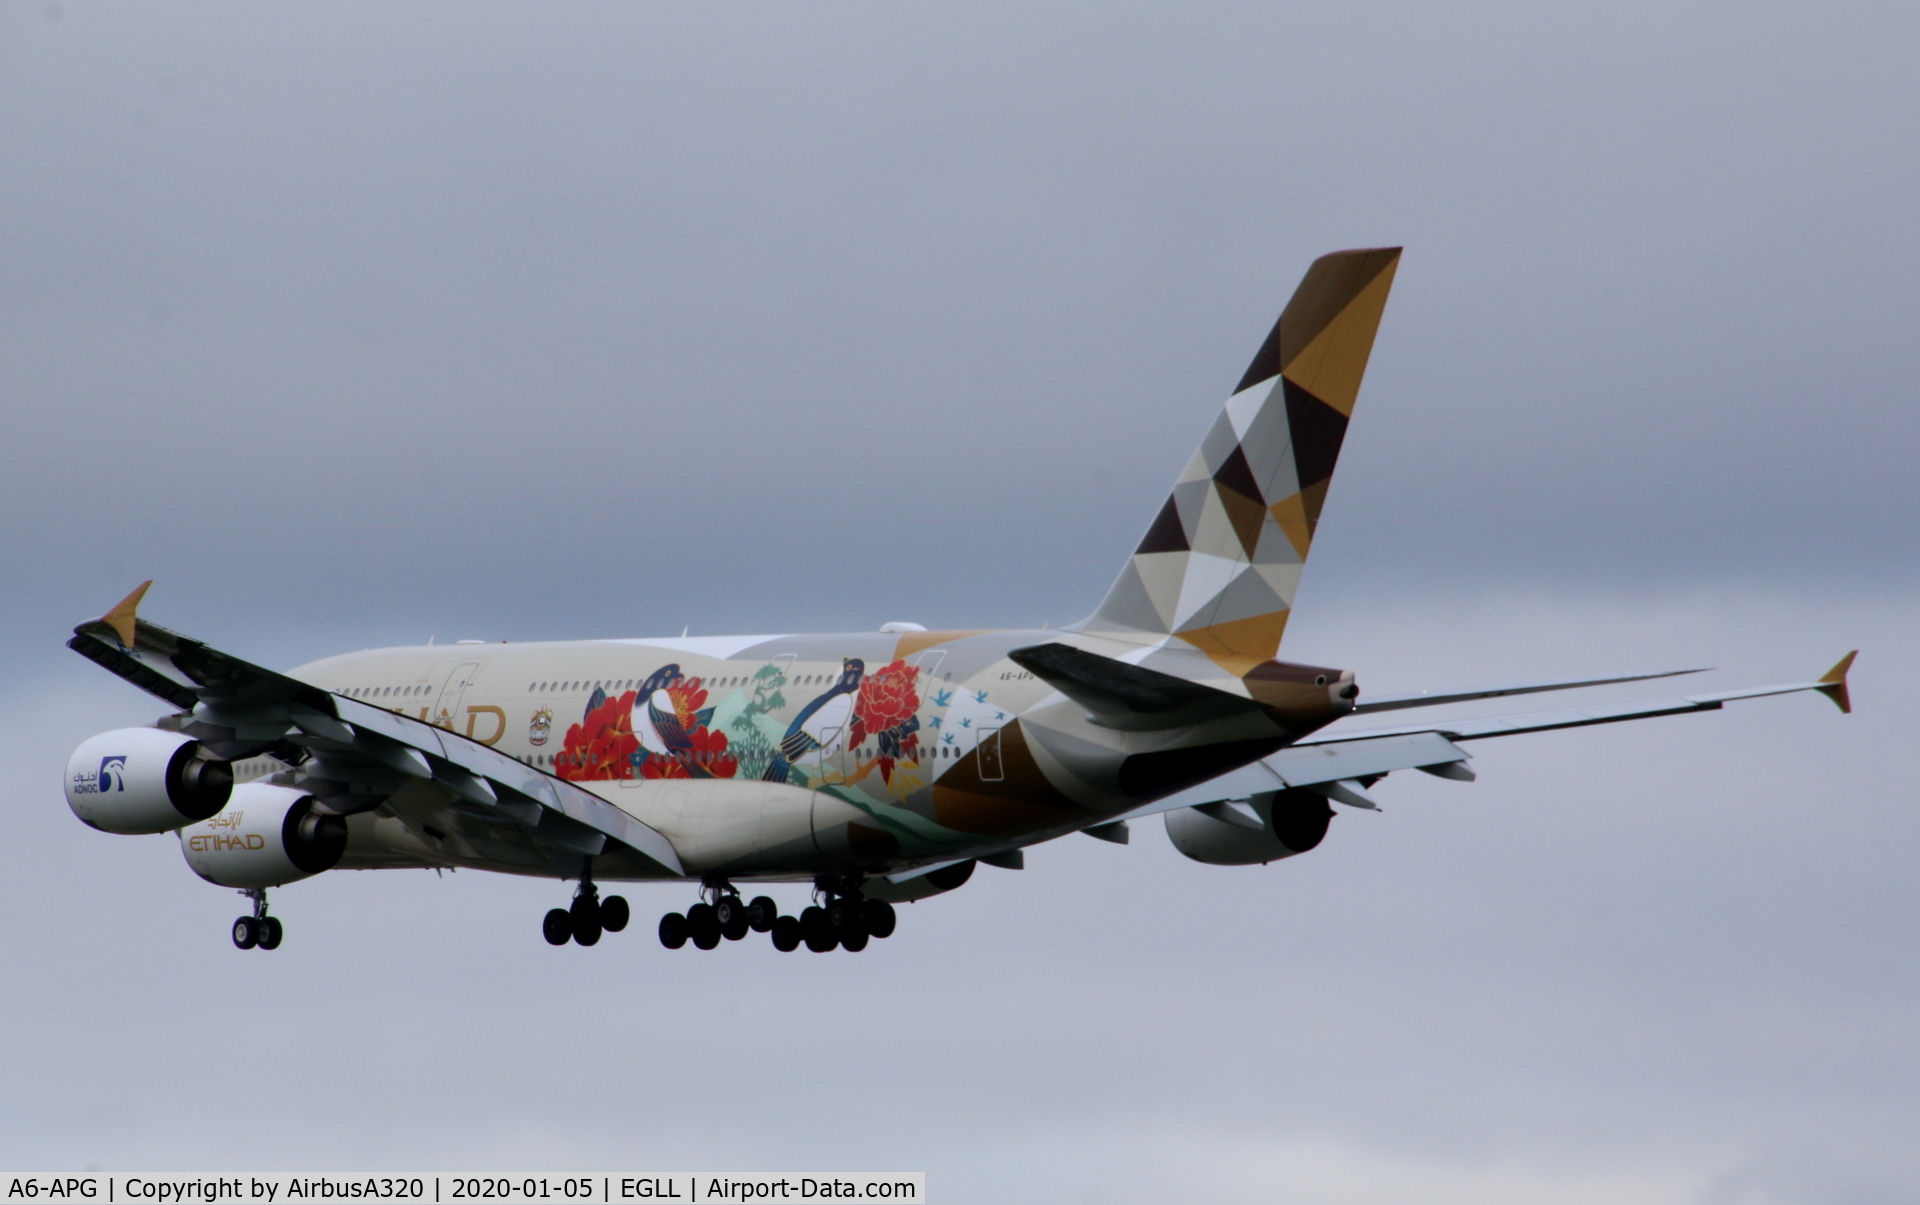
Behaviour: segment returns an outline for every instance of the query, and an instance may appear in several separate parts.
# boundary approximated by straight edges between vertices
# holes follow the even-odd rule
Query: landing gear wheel
[[[716,907],[716,913],[721,916],[720,926],[722,935],[729,941],[737,941],[743,939],[751,929],[747,908],[736,896]]]
[[[254,948],[259,943],[259,933],[255,917],[243,916],[235,920],[232,927],[232,939],[235,946],[242,950]]]
[[[580,946],[592,946],[598,943],[602,933],[601,910],[599,902],[594,896],[582,895],[574,899],[569,913],[573,939]]]
[[[828,952],[838,944],[838,937],[829,922],[827,910],[813,905],[804,910],[799,919],[803,939],[809,950],[818,953]]]
[[[772,931],[779,917],[778,905],[770,897],[760,896],[751,901],[747,907],[747,917],[750,928],[754,931],[763,933]]]
[[[267,916],[256,920],[257,946],[263,950],[272,950],[280,947],[284,934],[283,925],[278,918]]]
[[[883,900],[866,900],[862,907],[862,913],[868,932],[875,938],[884,939],[891,936],[895,930],[897,922],[896,912],[891,904]]]
[[[829,902],[825,910],[828,924],[835,933],[844,932],[859,914],[859,901],[837,898]]]
[[[856,898],[838,900],[828,908],[829,919],[838,921],[834,931],[841,946],[850,952],[858,952],[867,947],[870,936],[862,908],[862,901]]]
[[[771,939],[775,949],[783,953],[795,951],[801,943],[801,924],[797,919],[789,916],[783,916],[775,919],[771,927]]]
[[[571,915],[566,909],[554,908],[548,911],[543,920],[542,931],[546,941],[551,945],[558,946],[566,944],[573,936]]]
[[[717,947],[721,939],[720,926],[714,905],[699,903],[690,908],[687,915],[690,935],[697,949],[710,950]]]
[[[621,932],[628,925],[631,913],[628,903],[623,897],[615,895],[605,898],[600,903],[600,919],[602,928],[607,932]]]
[[[676,950],[682,948],[686,943],[690,934],[688,918],[681,914],[675,912],[664,915],[659,923],[658,932],[661,943],[667,949]]]

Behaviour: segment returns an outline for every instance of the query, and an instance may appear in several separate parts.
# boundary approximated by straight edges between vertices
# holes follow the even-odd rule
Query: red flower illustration
[[[555,758],[555,772],[561,778],[570,781],[592,781],[631,778],[634,772],[632,755],[641,747],[631,727],[631,712],[636,694],[630,691],[609,699],[586,715],[582,723],[571,726],[566,735],[562,753]]]
[[[728,751],[730,742],[725,733],[703,728],[696,729],[692,734],[689,756],[693,769],[714,778],[733,778],[737,771],[737,759]]]
[[[651,754],[647,757],[641,768],[642,777],[646,779],[669,779],[690,778],[691,774],[683,761],[670,755]]]
[[[697,714],[706,704],[708,692],[702,688],[702,678],[690,678],[668,688],[667,692],[675,707],[676,717],[684,729],[691,733],[700,723]]]
[[[891,771],[897,759],[918,761],[917,734],[919,726],[916,713],[920,704],[916,688],[918,671],[900,659],[862,678],[857,697],[851,731],[851,741],[856,747],[870,735],[876,736],[879,747],[877,761],[884,781],[891,782]]]

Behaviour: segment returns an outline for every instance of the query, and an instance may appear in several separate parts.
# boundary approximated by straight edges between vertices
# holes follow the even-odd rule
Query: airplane
[[[438,644],[347,653],[281,673],[252,664],[138,617],[147,582],[101,617],[76,627],[69,647],[174,708],[150,726],[109,731],[81,743],[67,764],[66,799],[81,821],[112,834],[174,833],[193,872],[252,901],[230,930],[237,948],[278,948],[285,928],[268,910],[267,890],[337,869],[475,869],[572,881],[572,902],[543,916],[546,942],[590,946],[628,926],[632,908],[601,885],[665,880],[691,885],[694,903],[659,920],[662,945],[706,950],[762,932],[779,951],[859,951],[896,931],[895,906],[959,889],[980,865],[1021,869],[1026,847],[1076,833],[1125,845],[1133,822],[1157,814],[1182,855],[1213,865],[1264,864],[1315,850],[1329,831],[1333,804],[1374,809],[1370,789],[1396,770],[1472,781],[1463,741],[1717,709],[1734,700],[1815,690],[1849,712],[1849,654],[1819,680],[1578,709],[1370,728],[1338,722],[1377,713],[1674,676],[1699,670],[1559,680],[1365,699],[1351,670],[1279,661],[1278,652],[1400,257],[1399,247],[1335,252],[1314,261],[1105,597],[1086,619],[1055,630],[936,630],[893,622],[872,633]],[[743,885],[810,883],[813,901],[795,917]]]

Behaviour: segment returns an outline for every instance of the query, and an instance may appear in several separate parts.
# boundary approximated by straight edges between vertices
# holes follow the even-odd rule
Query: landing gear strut
[[[739,941],[750,932],[776,932],[775,945],[779,944],[778,932],[781,921],[777,903],[769,897],[759,895],[750,902],[743,901],[737,889],[724,878],[712,878],[702,882],[701,900],[683,914],[676,912],[665,915],[659,924],[659,938],[667,949],[680,949],[690,940],[696,947],[705,950],[716,948],[722,940]]]
[[[674,911],[662,917],[658,931],[662,945],[669,949],[681,949],[690,939],[699,950],[715,949],[722,939],[739,941],[753,925],[753,909],[772,904],[762,896],[750,906],[741,901],[737,890],[722,877],[703,881],[700,901],[687,909],[685,915]]]
[[[281,944],[284,933],[282,921],[269,915],[265,888],[251,888],[240,892],[253,901],[253,915],[238,917],[233,923],[231,935],[236,948],[272,950]]]
[[[810,950],[823,953],[839,947],[855,953],[865,948],[871,939],[888,937],[894,932],[897,918],[890,903],[862,898],[860,875],[822,876],[815,880],[815,903],[797,917],[780,915],[776,902],[764,895],[744,904],[736,888],[723,879],[709,880],[702,885],[702,900],[683,913],[666,913],[659,925],[660,942],[668,949],[680,949],[690,940],[699,949],[715,949],[722,940],[740,940],[749,931],[768,933],[776,950],[791,953],[804,943]]]
[[[544,917],[542,926],[543,936],[549,944],[559,946],[571,941],[583,946],[596,945],[603,932],[619,932],[628,925],[631,910],[622,896],[600,897],[592,878],[590,857],[585,864],[580,883],[569,908],[552,908]]]

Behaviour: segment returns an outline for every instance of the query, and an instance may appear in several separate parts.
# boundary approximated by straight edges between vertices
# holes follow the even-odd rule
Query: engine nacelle
[[[196,739],[154,728],[131,728],[102,733],[83,742],[68,760],[65,795],[75,816],[98,830],[127,835],[162,833],[216,815],[228,801],[234,782],[229,762],[207,756]]]
[[[235,787],[227,807],[220,815],[179,831],[183,854],[193,871],[211,883],[232,888],[260,888],[277,886],[318,874],[338,864],[345,851],[349,833],[345,817],[319,811],[313,797],[295,789],[257,781]]]
[[[1232,823],[1192,808],[1175,809],[1164,814],[1167,832],[1174,846],[1189,859],[1217,865],[1241,865],[1264,863],[1310,851],[1324,839],[1333,813],[1325,797],[1304,788],[1255,795],[1248,801],[1262,822],[1259,828]]]

